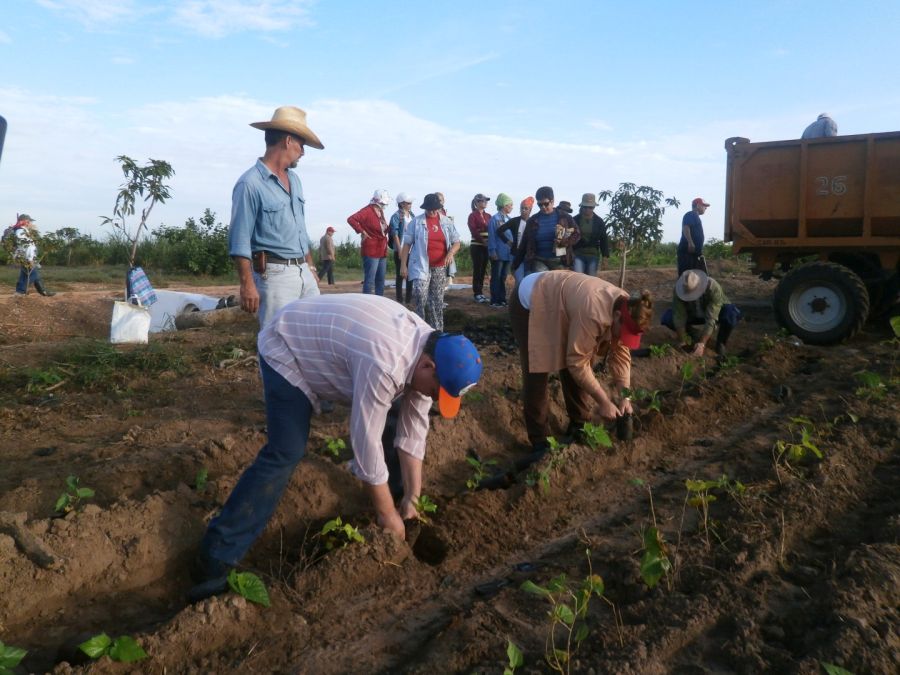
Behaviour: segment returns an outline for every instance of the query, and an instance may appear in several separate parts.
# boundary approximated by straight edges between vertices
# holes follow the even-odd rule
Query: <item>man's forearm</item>
[[[413,500],[419,497],[421,493],[423,461],[404,451],[398,448],[398,456],[401,470],[404,493],[404,497]]]
[[[239,279],[239,281],[242,286],[250,284],[254,284],[252,273],[252,267],[250,259],[238,256],[233,256],[235,266]]]

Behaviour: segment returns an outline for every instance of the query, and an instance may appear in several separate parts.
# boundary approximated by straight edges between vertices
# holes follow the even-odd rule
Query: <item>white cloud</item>
[[[720,236],[725,157],[722,146],[727,126],[643,141],[573,144],[496,134],[470,134],[417,117],[392,102],[381,100],[324,100],[307,106],[309,125],[322,139],[326,150],[309,149],[298,168],[307,198],[309,234],[317,239],[328,224],[336,226],[340,240],[351,234],[345,218],[365,204],[375,188],[411,192],[420,201],[426,192],[443,191],[464,239],[471,196],[480,191],[495,197],[501,190],[519,201],[545,183],[554,187],[558,200],[577,201],[583,193],[613,188],[626,181],[650,185],[686,203],[698,194],[714,203],[706,219],[708,236]],[[151,226],[180,224],[210,207],[222,222],[228,222],[233,183],[264,152],[263,135],[248,123],[268,119],[279,102],[262,102],[239,95],[164,102],[112,113],[92,100],[43,96],[19,90],[0,89],[0,99],[13,102],[7,109],[10,126],[0,174],[0,215],[26,210],[40,216],[40,226],[51,231],[69,225],[99,235],[98,216],[110,213],[122,177],[114,158],[122,153],[142,162],[149,158],[166,160],[174,166],[171,201],[154,209]],[[676,239],[683,207],[665,215],[665,239]]]
[[[126,21],[130,21],[147,13],[149,9],[140,7],[138,3],[133,0],[36,0],[39,5],[69,17],[90,28],[95,28]]]
[[[177,3],[172,20],[180,26],[206,37],[220,38],[230,34],[248,31],[271,32],[283,32],[302,26],[311,24],[309,13],[310,0],[259,0],[252,2],[237,0],[190,0]]]

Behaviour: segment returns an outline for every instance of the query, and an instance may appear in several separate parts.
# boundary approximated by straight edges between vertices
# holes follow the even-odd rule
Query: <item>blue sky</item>
[[[102,237],[99,216],[110,215],[121,176],[114,156],[164,159],[174,165],[173,198],[151,214],[151,225],[180,225],[209,206],[227,224],[233,183],[263,152],[262,133],[247,124],[270,118],[275,107],[286,104],[302,106],[326,150],[309,149],[298,168],[307,198],[309,235],[317,239],[331,223],[342,240],[351,232],[345,218],[366,203],[376,187],[416,195],[442,190],[458,223],[465,221],[473,194],[506,192],[518,201],[545,183],[555,188],[557,198],[578,202],[582,193],[613,189],[622,181],[650,185],[683,202],[664,216],[665,241],[678,239],[681,214],[698,195],[713,204],[704,218],[707,236],[722,237],[726,137],[744,136],[756,141],[794,138],[822,111],[830,112],[842,135],[900,130],[900,71],[895,43],[900,32],[900,3],[892,2],[585,2],[481,1],[431,2],[175,0],[4,0],[0,9],[0,112],[10,124],[0,170],[0,226],[13,222],[17,211],[28,211],[44,232],[68,226]]]

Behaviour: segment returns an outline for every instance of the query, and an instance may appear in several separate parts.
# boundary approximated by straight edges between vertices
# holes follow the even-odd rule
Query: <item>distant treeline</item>
[[[228,254],[228,226],[216,221],[216,214],[207,209],[199,219],[189,218],[183,227],[164,226],[157,229],[138,244],[136,263],[147,269],[171,273],[187,273],[202,276],[221,276],[231,272],[233,264]],[[114,232],[102,239],[96,239],[69,226],[52,232],[40,234],[38,244],[43,265],[81,267],[117,265],[127,267],[130,247],[124,237]],[[676,243],[658,243],[628,253],[628,266],[657,266],[676,265]],[[362,260],[358,239],[349,237],[336,245],[336,267],[351,270],[362,270]],[[719,259],[731,256],[731,245],[711,238],[703,249],[707,259]],[[458,272],[463,275],[472,271],[468,245],[464,243],[456,257]],[[388,269],[393,274],[393,253],[388,250]],[[613,252],[611,266],[618,265],[618,256]],[[318,238],[313,238],[313,248],[318,249]]]

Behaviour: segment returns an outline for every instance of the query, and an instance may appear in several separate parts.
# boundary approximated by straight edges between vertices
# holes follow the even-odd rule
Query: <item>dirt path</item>
[[[526,451],[519,407],[519,371],[504,313],[472,303],[465,290],[450,294],[448,319],[481,343],[486,375],[456,421],[432,418],[424,490],[440,507],[412,549],[373,530],[363,489],[341,465],[319,452],[328,438],[346,437],[346,407],[314,420],[310,457],[300,465],[268,529],[245,563],[268,583],[273,606],[265,610],[231,594],[186,607],[187,565],[206,523],[264,441],[264,412],[255,365],[241,356],[254,351],[255,323],[159,335],[148,349],[114,357],[82,337],[104,337],[107,290],[82,290],[48,299],[0,297],[0,307],[42,307],[42,316],[80,335],[70,338],[27,331],[6,335],[0,354],[4,406],[0,412],[0,513],[19,514],[17,526],[0,527],[0,582],[15,592],[0,594],[0,640],[30,649],[24,665],[30,672],[125,672],[107,659],[86,665],[73,647],[96,632],[135,635],[150,655],[134,672],[501,673],[508,639],[525,651],[525,672],[550,672],[544,654],[549,625],[547,600],[520,589],[525,580],[544,586],[561,574],[578,587],[590,571],[603,578],[606,600],[593,598],[584,616],[588,634],[571,658],[572,673],[821,672],[825,662],[856,672],[893,673],[900,658],[900,545],[897,366],[898,347],[875,326],[849,345],[813,349],[779,338],[768,307],[769,284],[736,272],[722,277],[727,292],[745,308],[746,320],[734,335],[731,361],[722,369],[711,357],[686,380],[682,352],[634,361],[634,386],[657,393],[659,413],[644,400],[633,441],[598,449],[572,444],[536,468],[511,479],[504,489],[468,491],[470,453],[508,467]],[[641,578],[642,533],[655,521],[667,544],[672,570],[651,590]],[[316,531],[336,515],[360,527],[368,541],[322,555],[315,554]],[[68,474],[97,491],[86,505],[61,519],[51,516]],[[799,442],[802,416],[824,458],[774,459],[775,441]],[[727,487],[711,488],[708,517],[686,501],[685,479],[716,480],[725,474]],[[673,271],[635,271],[632,286],[667,296]],[[23,531],[53,556],[49,562],[22,549]],[[554,429],[567,426],[558,386],[551,406]],[[665,328],[652,328],[644,345],[661,345],[671,338]],[[876,373],[883,387],[865,387],[856,373]],[[209,474],[203,491],[196,484],[202,468]]]

